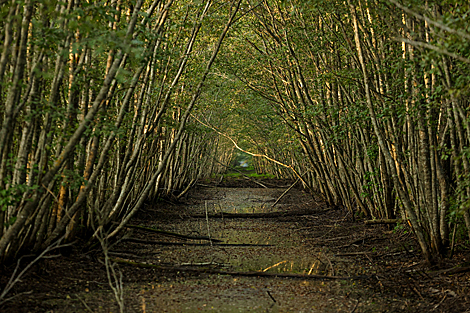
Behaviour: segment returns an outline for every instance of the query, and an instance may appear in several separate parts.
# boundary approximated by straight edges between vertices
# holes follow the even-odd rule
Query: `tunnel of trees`
[[[460,0],[437,1],[399,0],[242,0],[222,1],[200,0],[117,0],[99,1],[77,0],[0,0],[0,223],[0,262],[16,259],[26,252],[41,252],[62,237],[68,241],[95,236],[114,237],[146,201],[182,195],[198,181],[226,170],[237,147],[253,155],[255,170],[284,178],[301,178],[305,188],[318,195],[330,206],[342,206],[354,215],[374,219],[398,219],[414,231],[425,259],[431,262],[447,253],[454,240],[469,240],[470,230],[470,105],[470,3]]]

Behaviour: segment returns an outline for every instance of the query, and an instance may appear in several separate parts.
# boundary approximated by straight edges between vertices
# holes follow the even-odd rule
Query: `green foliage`
[[[37,185],[29,186],[25,184],[17,184],[7,189],[0,190],[0,209],[5,212],[8,208],[10,206],[18,204],[21,200],[24,194],[30,194],[34,191],[40,187]],[[12,217],[8,225],[11,225],[17,217]]]
[[[374,172],[367,172],[365,173],[364,182],[362,186],[362,196],[371,198],[374,194],[375,186],[380,186],[380,185],[377,179],[379,176],[379,171],[377,170]]]
[[[14,203],[12,195],[12,191],[9,189],[2,189],[4,190],[0,190],[0,207],[2,211],[6,211],[8,207],[9,206]]]

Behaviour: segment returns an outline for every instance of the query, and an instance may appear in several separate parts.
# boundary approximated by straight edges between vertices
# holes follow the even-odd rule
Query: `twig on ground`
[[[280,212],[258,213],[228,213],[228,212],[212,214],[208,214],[208,217],[213,218],[274,218],[283,217],[298,216],[314,214],[319,212],[311,210],[296,210],[294,211]],[[206,218],[206,214],[193,214],[189,217],[196,218]]]
[[[401,219],[377,219],[375,220],[366,220],[364,223],[367,225],[386,224],[396,224],[401,223],[404,221]]]
[[[53,250],[73,245],[75,242],[64,244],[60,244],[65,237],[64,235],[54,243],[49,246],[45,249],[32,261],[17,275],[20,265],[21,261],[24,257],[28,257],[32,255],[30,255],[21,257],[18,261],[14,271],[8,282],[0,295],[0,305],[17,297],[20,295],[30,293],[30,292],[23,293],[6,299],[4,299],[8,293],[13,287],[16,283],[21,282],[21,279],[26,272],[37,262],[41,259],[48,258],[56,257],[58,256],[46,256],[46,254]]]
[[[316,261],[315,261],[310,268],[310,269],[307,275],[310,275],[314,268],[316,263]]]
[[[0,302],[0,306],[4,303],[5,303],[21,296],[31,294],[33,293],[33,290],[29,290],[31,291],[23,292],[19,293],[11,297],[5,299]]]
[[[446,298],[447,296],[446,292],[444,295],[444,296],[440,302],[435,306],[434,307],[432,310],[433,311],[435,311],[443,302]]]
[[[167,231],[160,230],[148,227],[141,226],[137,225],[126,225],[127,228],[132,228],[137,229],[148,232],[156,233],[161,235],[179,238],[184,239],[205,240],[211,240],[214,242],[222,242],[222,240],[210,238],[206,236],[193,236],[180,234]]]
[[[287,262],[287,260],[283,261],[277,263],[273,265],[268,267],[269,268],[264,269],[263,272],[265,272],[272,268],[276,267],[282,264]]]
[[[349,236],[344,236],[332,238],[322,239],[323,242],[334,241],[343,239],[347,239],[351,237],[351,235],[347,235]]]
[[[334,247],[334,248],[338,249],[348,247],[352,245],[359,244],[357,243],[363,242],[363,244],[365,240],[373,238],[374,237],[367,236],[365,237],[363,237],[355,240],[345,245]]]
[[[415,251],[413,250],[407,250],[405,251],[393,252],[385,254],[379,255],[377,255],[377,257],[394,256],[406,253],[412,253]]]
[[[184,196],[191,188],[193,186],[194,186],[197,181],[197,179],[192,179],[192,180],[182,192],[178,195],[176,197],[177,200]]]
[[[247,176],[243,175],[245,179],[247,179],[264,188],[268,188],[268,187],[261,183]]]
[[[275,300],[275,299],[271,294],[269,290],[266,290],[267,293],[274,303],[278,302]]]
[[[93,313],[93,312],[90,307],[86,304],[86,302],[77,295],[79,294],[76,294],[77,300],[78,298],[81,302],[89,312]]]
[[[119,252],[109,251],[108,253],[115,256],[129,258],[145,258],[145,257],[134,254],[129,253],[125,253]]]
[[[369,254],[376,254],[373,252],[348,252],[344,253],[336,253],[333,255],[338,256],[350,256],[365,255],[367,256]]]
[[[123,238],[122,241],[137,243],[146,244],[160,245],[169,246],[226,246],[249,247],[251,246],[256,247],[266,247],[273,246],[275,245],[265,244],[238,244],[216,243],[198,243],[176,242],[167,242],[157,241],[145,240],[134,238]]]
[[[212,240],[211,239],[210,230],[209,221],[207,205],[207,201],[205,201],[205,209],[206,221],[207,229],[209,240],[211,247],[213,246]]]
[[[341,220],[337,221],[334,222],[334,225],[323,225],[326,226],[330,226],[335,228],[332,228],[322,236],[319,237],[319,239],[324,237],[334,230],[338,225],[339,227],[338,222],[342,222],[346,219],[350,212],[348,211],[345,216]]]
[[[331,268],[331,275],[334,276],[335,276],[335,273],[332,263],[328,257],[327,254],[324,254],[325,257],[329,263],[329,264]]]
[[[421,299],[421,300],[425,300],[424,299],[422,295],[416,287],[417,286],[413,286],[412,289]]]
[[[211,262],[194,263],[188,262],[190,263],[182,263],[178,266],[209,266],[213,265],[223,267],[228,267],[228,265],[221,263],[219,263],[211,261]]]
[[[287,189],[285,190],[271,206],[272,207],[273,207],[288,193],[297,183],[300,179],[301,178],[297,178],[295,182]],[[301,175],[302,176],[306,175],[305,174]]]
[[[103,232],[103,228],[101,226],[95,233],[96,237],[99,241],[101,245],[104,256],[104,261],[102,261],[105,266],[109,285],[113,292],[121,313],[124,313],[125,309],[124,300],[124,290],[122,278],[124,277],[118,267],[116,271],[116,263],[114,263],[113,259],[109,257],[109,249],[110,247],[107,241],[108,235]]]
[[[247,272],[225,271],[215,269],[207,268],[192,268],[163,266],[159,265],[144,263],[133,262],[114,258],[112,260],[117,263],[124,264],[137,267],[146,268],[154,268],[167,271],[180,272],[190,272],[211,274],[226,275],[234,276],[257,277],[267,277],[290,278],[308,279],[315,280],[355,280],[366,279],[370,277],[365,275],[353,276],[339,276],[317,275],[312,275],[284,273],[255,272]]]
[[[459,273],[468,272],[470,271],[470,267],[463,267],[457,266],[455,267],[446,269],[433,272],[429,273],[432,275],[447,274],[455,274]]]
[[[356,302],[355,306],[353,308],[350,313],[354,313],[357,308],[359,303],[359,299],[357,299]]]

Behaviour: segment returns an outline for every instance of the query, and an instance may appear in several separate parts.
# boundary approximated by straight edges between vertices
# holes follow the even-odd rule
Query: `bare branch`
[[[433,50],[439,53],[452,57],[468,64],[470,64],[470,59],[461,56],[447,50],[428,43],[417,41],[412,40],[404,38],[400,38],[394,37],[393,40],[402,42],[407,43],[414,46],[428,49]]]
[[[284,167],[291,169],[297,177],[297,178],[301,180],[304,185],[309,187],[310,190],[309,184],[302,178],[302,177],[294,168],[292,165],[288,165],[283,163],[264,154],[259,154],[253,153],[243,149],[239,146],[235,140],[228,135],[219,131],[219,130],[214,127],[203,122],[193,115],[191,114],[192,117],[201,124],[213,130],[220,135],[225,137],[230,140],[237,149],[245,153],[255,157],[261,157]]]
[[[426,21],[429,24],[439,28],[452,34],[455,34],[460,36],[466,39],[470,40],[470,34],[465,33],[461,31],[451,28],[443,24],[433,20],[426,16],[420,14],[415,11],[408,8],[398,3],[397,1],[393,0],[388,0],[393,4],[407,13],[414,16],[419,19]]]
[[[75,242],[64,244],[60,244],[65,237],[65,235],[58,240],[54,243],[46,248],[17,275],[16,274],[19,269],[21,261],[24,257],[28,257],[32,255],[22,256],[17,262],[17,264],[13,273],[4,289],[0,295],[0,306],[7,301],[11,300],[19,295],[5,299],[4,298],[13,287],[16,283],[20,282],[24,274],[37,262],[41,259],[46,258],[50,258],[50,256],[46,256],[46,254],[53,250],[73,245]]]

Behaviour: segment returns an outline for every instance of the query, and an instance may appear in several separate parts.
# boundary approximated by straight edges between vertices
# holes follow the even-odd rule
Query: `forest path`
[[[210,245],[207,240],[183,241],[190,245],[164,245],[156,246],[125,241],[114,251],[125,257],[128,250],[140,256],[134,261],[188,268],[188,272],[181,270],[178,274],[146,284],[145,290],[140,282],[126,287],[135,294],[133,311],[164,312],[196,312],[200,311],[229,312],[371,312],[388,311],[392,308],[401,311],[408,309],[413,299],[397,299],[393,296],[383,296],[356,280],[328,279],[308,279],[308,275],[335,277],[355,277],[360,274],[371,278],[376,286],[376,267],[371,264],[355,263],[356,259],[366,259],[372,257],[375,252],[368,244],[358,243],[371,254],[338,256],[323,244],[330,243],[347,252],[350,243],[364,237],[364,229],[342,228],[348,219],[347,213],[339,210],[328,210],[317,205],[310,195],[299,189],[293,189],[273,208],[273,204],[287,188],[201,188],[191,191],[189,205],[160,207],[157,220],[151,217],[157,212],[151,210],[142,213],[135,222],[145,226],[176,233],[208,237],[222,241]],[[227,272],[257,272],[277,274],[304,274],[306,278],[264,277],[249,277],[201,273],[206,268]],[[271,218],[217,218],[209,217],[221,213],[258,213],[285,212],[287,216]],[[147,242],[166,242],[183,243],[178,239],[171,240],[160,235],[134,230],[131,236]],[[316,242],[309,236],[313,231],[318,233]],[[201,272],[195,276],[189,269]],[[302,216],[298,211],[306,211]],[[193,244],[206,244],[197,247]]]
[[[222,240],[222,244],[247,245],[251,246],[222,246],[215,243],[211,246],[197,246],[161,247],[160,262],[167,264],[210,264],[222,271],[243,272],[259,271],[264,273],[289,274],[315,274],[324,275],[329,273],[321,259],[320,250],[316,251],[300,236],[298,220],[313,217],[307,214],[303,216],[255,219],[249,218],[185,218],[171,222],[161,221],[153,227],[179,233],[189,233],[208,236]],[[307,279],[240,277],[221,275],[207,275],[203,277],[194,277],[181,280],[158,283],[153,287],[156,292],[148,292],[152,300],[145,302],[150,311],[157,309],[151,303],[170,312],[194,312],[199,310],[221,312],[269,312],[286,311],[295,312],[316,310],[321,313],[329,310],[333,312],[342,311],[349,312],[356,304],[356,300],[349,297],[351,282],[339,281],[335,282],[311,281]],[[205,215],[207,209],[208,216],[215,213],[263,213],[295,211],[299,206],[315,208],[310,196],[298,190],[294,191],[273,208],[272,205],[285,189],[273,188],[204,188],[192,194],[193,204],[188,208],[188,212]],[[315,291],[329,288],[331,284],[336,286],[337,292],[319,293]]]
[[[117,262],[122,275],[125,312],[364,312],[464,312],[468,307],[467,289],[469,272],[449,277],[446,273],[433,274],[424,266],[412,234],[403,227],[391,231],[381,225],[369,225],[353,220],[347,211],[318,204],[304,190],[293,188],[273,209],[272,205],[289,186],[278,188],[254,188],[198,187],[192,190],[179,205],[161,201],[157,204],[149,204],[133,219],[120,240],[110,246],[109,256]],[[12,293],[32,292],[19,297],[2,308],[6,312],[120,312],[109,286],[100,248],[86,252],[77,248],[66,256],[43,260]],[[185,235],[194,238],[186,239],[149,231],[141,227]],[[258,214],[256,218],[233,218],[229,213]],[[249,272],[261,274],[253,276],[236,275]],[[285,275],[304,275],[300,278],[281,277]],[[207,239],[193,239],[210,236],[213,246]],[[267,272],[280,277],[266,277]],[[216,217],[221,212],[225,213],[224,218]],[[262,219],[259,213],[266,213]]]

